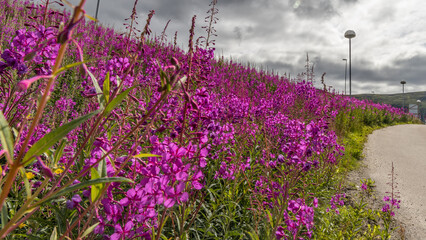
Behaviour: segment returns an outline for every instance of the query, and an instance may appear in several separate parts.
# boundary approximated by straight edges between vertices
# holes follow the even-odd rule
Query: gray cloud
[[[289,2],[289,7],[292,7],[294,12],[300,17],[316,19],[320,18],[329,18],[338,13],[333,5],[332,1],[328,0],[292,0],[290,1]]]
[[[369,92],[373,90],[377,93],[391,93],[400,91],[399,81],[403,79],[407,81],[407,90],[412,86],[413,91],[426,90],[426,81],[422,80],[426,73],[426,35],[424,11],[426,11],[426,2],[421,0],[401,1],[377,0],[373,1],[361,0],[217,0],[219,22],[214,26],[217,31],[216,44],[217,55],[222,55],[275,69],[281,73],[287,72],[294,76],[304,71],[305,59],[308,51],[318,82],[323,72],[327,73],[326,82],[341,92],[344,88],[344,63],[341,58],[348,58],[348,42],[342,34],[349,29],[356,30],[357,36],[352,41],[352,67],[353,93]],[[197,14],[196,31],[197,37],[206,34],[201,27],[208,23],[203,22],[209,8],[210,0],[138,0],[139,29],[143,28],[149,10],[156,11],[150,27],[155,35],[160,35],[169,19],[172,19],[166,32],[171,41],[175,31],[178,31],[178,45],[186,49],[192,16]],[[105,24],[122,30],[124,19],[130,16],[134,1],[101,0],[99,19]],[[94,15],[97,1],[87,1],[86,9],[89,14]]]
[[[358,2],[358,0],[342,0],[343,2],[349,4],[353,4]]]

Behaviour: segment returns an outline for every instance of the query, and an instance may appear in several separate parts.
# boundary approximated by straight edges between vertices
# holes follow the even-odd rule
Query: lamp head
[[[356,35],[354,31],[352,30],[347,30],[344,35],[346,39],[347,38],[350,39],[355,37]]]

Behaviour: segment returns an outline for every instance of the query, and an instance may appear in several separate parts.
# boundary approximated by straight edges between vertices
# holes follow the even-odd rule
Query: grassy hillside
[[[408,92],[410,93],[386,94],[363,94],[355,95],[352,97],[362,100],[368,100],[377,103],[388,104],[394,107],[402,108],[405,100],[405,108],[408,112],[408,104],[418,104],[416,100],[420,100],[419,109],[421,114],[426,112],[426,92]]]

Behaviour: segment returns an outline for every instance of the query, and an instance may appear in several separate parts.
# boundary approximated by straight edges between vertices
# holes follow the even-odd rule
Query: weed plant
[[[217,21],[216,0],[211,3],[204,42],[205,48],[193,43],[196,18],[192,19],[188,52],[181,49],[172,44],[150,35],[149,23],[156,12],[152,10],[140,35],[135,31],[136,11],[129,17],[128,33],[121,34],[88,20],[84,8],[85,0],[81,1],[72,14],[49,9],[49,0],[40,5],[28,2],[0,0],[0,47],[0,103],[1,223],[0,238],[11,239],[307,239],[330,239],[353,238],[367,235],[378,236],[380,230],[362,228],[365,218],[373,218],[374,213],[362,204],[345,206],[345,195],[339,187],[342,172],[353,167],[359,149],[345,149],[343,144],[352,134],[364,131],[365,126],[373,127],[415,121],[413,117],[396,108],[354,99],[314,88],[311,82],[293,80],[227,60],[214,58],[212,25]]]

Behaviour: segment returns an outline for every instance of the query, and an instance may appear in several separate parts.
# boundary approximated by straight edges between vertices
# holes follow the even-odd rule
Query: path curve
[[[384,195],[390,195],[385,192],[390,192],[391,188],[388,184],[390,181],[391,166],[393,161],[394,167],[394,171],[397,175],[395,180],[398,184],[396,189],[399,193],[401,202],[401,208],[396,211],[396,218],[402,222],[405,226],[407,239],[426,239],[426,125],[398,125],[374,131],[368,138],[367,142],[364,149],[366,169],[366,175],[370,178],[375,181],[378,197],[381,202]]]

